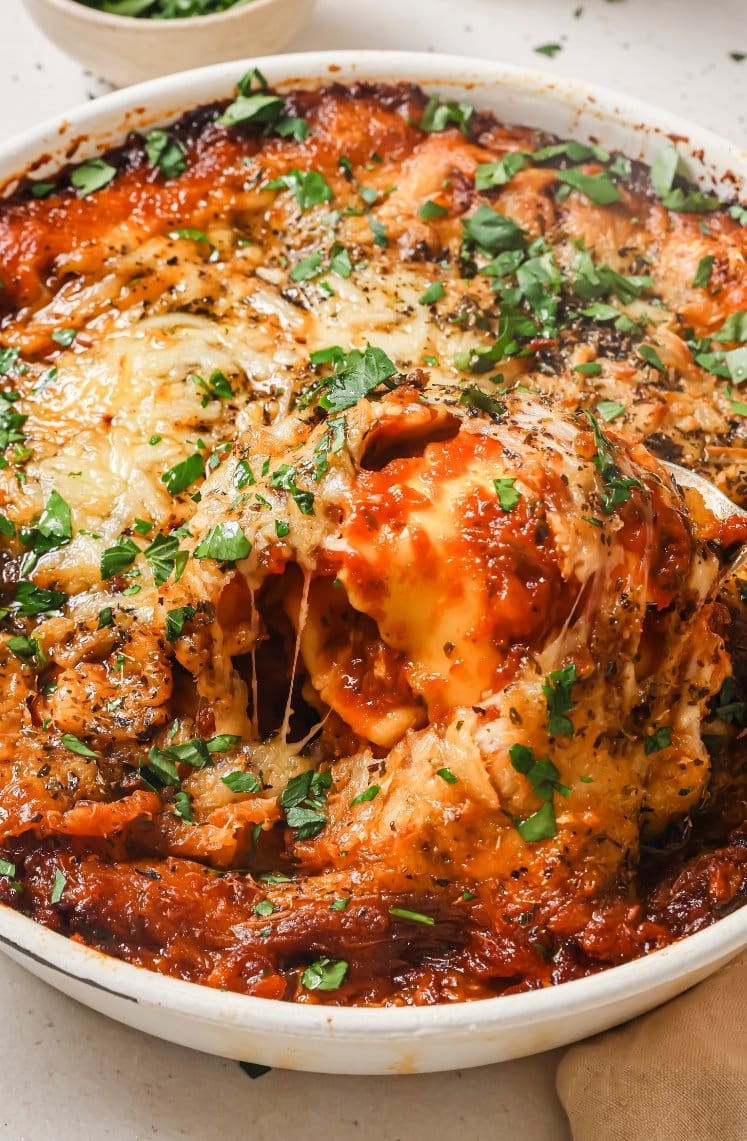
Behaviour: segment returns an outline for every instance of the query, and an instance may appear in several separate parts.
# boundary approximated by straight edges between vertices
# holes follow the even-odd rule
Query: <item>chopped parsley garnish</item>
[[[509,815],[512,821],[522,837],[526,842],[531,843],[554,837],[557,833],[557,828],[552,795],[556,792],[567,797],[571,789],[559,782],[559,772],[554,764],[547,758],[536,758],[532,749],[519,743],[509,748],[509,756],[513,769],[527,777],[535,794],[545,802],[539,810],[523,821]]]
[[[450,102],[442,103],[437,95],[432,95],[429,100],[419,124],[420,129],[426,132],[439,132],[444,130],[450,125],[456,125],[464,135],[468,136],[468,126],[474,110],[472,106],[466,103]]]
[[[536,54],[541,54],[550,58],[554,58],[562,49],[562,45],[555,42],[549,42],[534,47],[533,50]]]
[[[706,213],[719,209],[721,205],[719,199],[698,190],[687,190],[673,185],[680,170],[681,160],[677,150],[673,145],[668,145],[658,156],[651,167],[650,174],[653,186],[663,206],[676,212]]]
[[[174,792],[173,798],[174,814],[187,824],[195,824],[191,797],[187,791],[182,789],[179,789]]]
[[[23,573],[28,573],[36,564],[40,555],[68,544],[72,538],[72,524],[70,507],[57,491],[53,489],[37,523],[33,526],[20,528],[18,533],[20,541],[31,553],[24,557],[21,569]]]
[[[728,401],[729,401],[731,412],[736,415],[747,416],[747,402],[738,399],[733,397],[731,385],[726,384],[725,394]]]
[[[260,91],[249,94],[240,94],[236,100],[230,104],[217,120],[221,125],[232,126],[242,124],[268,126],[274,124],[283,116],[284,102],[281,97]]]
[[[606,422],[611,422],[625,414],[626,410],[625,405],[619,402],[606,400],[607,401],[600,401],[597,405],[596,410],[599,416]]]
[[[20,660],[30,665],[37,670],[44,668],[49,663],[43,648],[36,638],[18,635],[8,638],[6,642],[7,648]]]
[[[326,957],[321,957],[306,968],[301,976],[301,985],[308,990],[334,991],[338,989],[344,981],[349,969],[347,961],[341,960],[333,960]]]
[[[310,839],[319,834],[324,828],[327,821],[325,807],[327,791],[333,782],[331,772],[317,772],[313,770],[308,770],[291,779],[281,795],[280,804],[285,812],[287,825],[296,830],[298,840]]]
[[[70,177],[71,184],[77,190],[80,197],[85,197],[105,187],[116,177],[117,169],[99,157],[84,162],[73,170]]]
[[[474,410],[483,411],[494,417],[500,417],[506,414],[506,407],[492,395],[486,393],[476,386],[468,386],[461,392],[459,404]]]
[[[99,611],[97,623],[97,629],[102,629],[112,627],[114,624],[114,617],[112,607],[104,607]]]
[[[287,490],[301,513],[305,515],[314,515],[314,501],[315,497],[312,492],[300,489],[296,484],[297,471],[295,466],[284,464],[271,475],[270,483],[272,487]]]
[[[427,200],[418,210],[418,217],[425,221],[429,221],[434,219],[441,218],[448,214],[447,208],[432,200]]]
[[[253,773],[242,771],[234,771],[221,778],[221,781],[234,793],[257,793],[261,791],[262,787],[260,782]]]
[[[50,613],[59,610],[67,601],[67,594],[57,590],[40,588],[30,581],[21,580],[16,583],[13,602],[10,608],[19,615],[24,617]]]
[[[222,371],[214,370],[207,381],[197,374],[192,375],[192,380],[202,391],[201,405],[204,409],[212,400],[227,400],[233,397],[234,393],[230,383]]]
[[[321,252],[317,251],[299,262],[292,268],[289,274],[290,279],[296,282],[311,280],[325,271]]]
[[[170,494],[175,495],[185,490],[204,474],[204,462],[200,453],[196,452],[166,471],[160,479],[166,486]]]
[[[377,219],[369,215],[368,219],[370,228],[375,245],[385,249],[389,244],[387,232],[385,225]]]
[[[742,343],[747,342],[747,311],[742,310],[731,314],[720,328],[713,334],[711,339],[720,343]]]
[[[71,327],[65,327],[54,330],[51,334],[51,339],[60,346],[66,348],[71,346],[75,340],[77,335],[77,330]]]
[[[436,770],[436,775],[449,784],[454,784],[458,783],[458,777],[447,767],[442,767]]]
[[[265,918],[273,914],[274,910],[274,906],[271,901],[267,899],[264,899],[257,902],[252,909],[256,915]]]
[[[602,508],[606,514],[611,514],[630,499],[633,489],[643,486],[637,478],[622,475],[615,461],[615,449],[611,442],[601,429],[595,416],[586,409],[584,414],[592,429],[596,446],[596,454],[593,461],[599,472],[605,488],[601,495]]]
[[[173,534],[168,536],[158,534],[151,544],[144,549],[142,553],[148,562],[152,571],[155,585],[159,586],[166,582],[171,574],[175,573],[175,583],[181,577],[189,557],[188,552],[179,550],[179,541],[177,535]]]
[[[477,164],[475,186],[478,191],[483,191],[498,186],[506,185],[526,164],[529,156],[522,152],[509,152],[501,159],[495,162],[484,164]]]
[[[156,168],[168,179],[175,178],[186,170],[186,151],[183,145],[165,129],[158,128],[149,132],[144,143],[146,154],[152,167]]]
[[[140,553],[140,549],[132,539],[121,535],[116,541],[114,545],[106,549],[103,553],[100,567],[101,579],[107,580],[120,574],[131,566]]]
[[[428,926],[435,926],[435,920],[432,916],[422,913],[399,907],[389,907],[388,911],[390,916]]]
[[[714,710],[716,716],[721,720],[730,725],[744,725],[747,711],[747,703],[739,698],[735,680],[732,676],[725,678],[718,696],[718,702]]]
[[[330,910],[337,912],[341,912],[346,910],[350,902],[350,897],[340,897],[332,902],[330,905]]]
[[[16,872],[16,866],[15,864],[4,859],[0,859],[0,878],[10,879],[14,879]]]
[[[430,285],[419,299],[419,303],[425,305],[429,305],[434,303],[441,299],[446,295],[446,291],[442,282],[435,282]]]
[[[397,368],[384,351],[377,347],[368,345],[364,351],[354,350],[344,354],[340,349],[338,357],[327,356],[326,360],[335,359],[335,372],[323,382],[324,390],[320,398],[321,406],[330,412],[340,412],[354,405],[359,400],[369,395],[380,384],[388,380],[397,373]],[[313,364],[324,363],[320,358],[320,353],[315,353],[311,359]],[[332,353],[331,349],[322,352]]]
[[[56,905],[61,901],[67,882],[67,878],[61,870],[56,869],[49,899],[50,904]]]
[[[575,663],[570,664],[558,670],[549,673],[543,685],[543,692],[545,696],[547,705],[547,720],[548,732],[550,736],[572,736],[574,731],[573,723],[567,714],[575,708],[572,698],[572,688],[577,679],[577,673]]]
[[[714,255],[705,255],[699,261],[692,283],[692,288],[706,288],[709,284],[715,260]]]
[[[514,510],[522,498],[521,493],[515,488],[516,479],[507,477],[494,478],[494,485],[500,506],[504,512],[510,512]]]
[[[60,738],[61,744],[71,752],[84,757],[94,758],[98,758],[99,754],[93,750],[78,737],[70,733],[63,733]]]
[[[220,523],[211,528],[203,540],[199,543],[194,552],[194,557],[198,559],[211,559],[228,562],[244,559],[248,557],[252,549],[252,545],[237,522],[230,521]]]
[[[642,344],[638,346],[637,351],[639,356],[658,371],[662,373],[667,370],[661,359],[657,351],[653,346]]]
[[[329,467],[329,456],[340,453],[345,444],[346,438],[346,424],[345,417],[341,415],[331,416],[327,421],[323,435],[314,448],[313,454],[315,462],[314,479],[318,480],[325,474]]]
[[[374,800],[380,791],[380,786],[376,784],[371,785],[364,791],[353,798],[350,803],[351,807]]]
[[[622,200],[622,195],[606,172],[591,175],[579,170],[571,169],[557,171],[556,176],[559,181],[583,194],[597,205],[609,205]]]
[[[672,741],[672,731],[670,727],[665,726],[658,729],[652,734],[645,739],[644,748],[645,755],[649,755],[669,747]]]
[[[49,196],[56,188],[56,183],[49,181],[40,180],[31,183],[31,194],[34,199],[43,199]]]
[[[313,207],[331,200],[333,196],[332,188],[318,171],[302,171],[295,168],[285,174],[264,184],[263,189],[272,190],[290,189],[300,209],[305,212]]]
[[[526,248],[526,236],[523,230],[510,218],[498,213],[486,204],[482,204],[472,215],[462,221],[465,240],[488,255],[495,255],[501,251],[522,249]]]

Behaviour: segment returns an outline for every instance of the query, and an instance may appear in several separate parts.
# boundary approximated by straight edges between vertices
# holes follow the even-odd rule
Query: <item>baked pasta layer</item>
[[[742,382],[747,378],[747,210],[703,195],[682,179],[674,147],[650,171],[594,145],[559,141],[408,86],[336,86],[276,94],[256,71],[242,79],[234,102],[209,107],[50,178],[23,179],[0,205],[1,315],[0,899],[50,927],[133,963],[215,987],[298,1002],[409,1004],[472,999],[560,982],[640,955],[711,923],[744,900],[747,889],[743,586],[732,556],[747,532],[739,517],[717,522],[697,495],[678,490],[664,459],[705,473],[738,502],[747,500]]]

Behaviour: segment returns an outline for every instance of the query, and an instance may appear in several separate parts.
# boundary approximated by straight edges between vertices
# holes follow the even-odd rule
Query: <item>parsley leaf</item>
[[[642,484],[637,478],[623,476],[616,465],[614,457],[615,451],[611,442],[601,429],[595,415],[584,409],[584,414],[592,429],[596,446],[596,455],[593,461],[599,472],[605,487],[601,497],[602,507],[606,514],[611,514],[620,506],[629,500],[633,488],[641,488]]]
[[[302,211],[306,211],[315,206],[331,200],[333,196],[332,188],[320,173],[314,170],[304,171],[295,168],[285,174],[264,184],[263,189],[272,190],[278,190],[286,188],[291,190],[297,203]]]
[[[21,580],[16,583],[13,602],[10,608],[20,616],[32,616],[49,613],[60,609],[66,602],[68,597],[65,593],[51,589],[40,588],[30,581]]]
[[[747,342],[747,311],[742,310],[731,314],[718,331],[712,334],[712,340],[722,343],[742,343]]]
[[[114,179],[117,173],[116,169],[100,157],[83,163],[73,170],[70,177],[71,184],[78,192],[80,197],[85,197],[106,186]]]
[[[432,200],[427,200],[418,210],[418,217],[423,220],[427,221],[443,217],[448,214],[448,209]]]
[[[158,128],[149,132],[144,143],[146,154],[152,167],[156,168],[168,179],[175,178],[186,170],[186,151],[183,145],[165,129]]]
[[[369,344],[364,351],[354,350],[344,355],[332,377],[325,381],[325,390],[320,399],[320,404],[329,411],[339,412],[351,407],[376,389],[381,383],[386,381],[396,374],[397,370],[394,364],[383,350]]]
[[[522,497],[520,492],[515,488],[516,478],[494,478],[494,484],[500,505],[504,512],[509,512],[513,511],[520,501]]]
[[[213,559],[221,561],[231,562],[247,558],[252,549],[252,544],[236,522],[230,521],[218,524],[209,530],[204,539],[199,543],[194,552],[194,557],[198,559]]]
[[[60,738],[61,744],[71,752],[84,757],[94,758],[98,758],[99,754],[94,751],[79,738],[71,733],[63,733]]]
[[[261,791],[262,787],[261,783],[252,773],[244,771],[233,771],[220,779],[233,793],[257,793]]]
[[[435,282],[430,285],[419,299],[419,303],[425,305],[429,305],[434,303],[441,299],[447,294],[443,283],[439,282]]]
[[[642,344],[638,346],[637,351],[639,356],[658,371],[663,373],[667,370],[656,349],[652,346]]]
[[[72,327],[64,327],[54,330],[51,334],[51,339],[60,346],[66,348],[71,346],[75,340],[78,332]]]
[[[333,960],[326,957],[321,957],[306,968],[301,976],[301,985],[308,990],[334,991],[338,989],[344,981],[349,969],[347,961],[341,960]]]
[[[169,610],[166,615],[165,632],[167,641],[173,641],[181,635],[184,629],[185,625],[193,619],[196,613],[196,609],[190,605]]]
[[[476,386],[468,386],[462,392],[459,403],[472,409],[483,411],[494,417],[499,417],[506,414],[506,406],[499,401]]]
[[[472,215],[462,221],[465,240],[474,245],[487,254],[496,254],[500,251],[522,249],[526,248],[526,234],[512,219],[498,213],[486,204],[482,204]]]
[[[577,679],[576,665],[572,663],[560,669],[549,673],[543,685],[543,690],[546,700],[548,716],[548,732],[550,736],[572,736],[574,731],[573,723],[567,714],[575,708],[572,698],[572,688]]]
[[[658,729],[652,734],[645,739],[644,748],[645,755],[649,755],[662,750],[670,746],[672,738],[672,731],[670,727],[665,726]]]
[[[217,121],[220,125],[233,126],[240,124],[255,124],[265,126],[272,125],[281,118],[284,108],[284,102],[281,97],[261,92],[257,92],[249,94],[240,94],[237,99],[226,108]]]
[[[184,460],[175,465],[163,474],[161,480],[166,486],[170,494],[175,495],[185,490],[204,474],[204,463],[200,452],[195,452]]]
[[[38,670],[47,666],[48,660],[43,648],[36,638],[21,636],[14,636],[7,639],[6,646],[18,659],[31,665]]]
[[[591,175],[579,170],[557,170],[556,175],[558,180],[583,194],[597,205],[610,205],[621,200],[623,196],[605,172]]]
[[[388,910],[390,916],[429,926],[435,926],[435,920],[432,916],[428,915],[408,909],[397,907],[390,907]]]
[[[140,553],[140,549],[132,539],[121,535],[113,546],[104,550],[101,560],[100,571],[102,580],[107,580],[119,574],[131,566]]]
[[[611,422],[625,413],[626,409],[625,405],[619,402],[613,401],[600,401],[597,406],[596,410],[600,417],[606,422]]]
[[[715,260],[714,255],[705,255],[699,261],[692,283],[692,288],[706,288],[710,280]]]
[[[350,805],[351,807],[374,800],[380,791],[380,785],[374,784],[369,786],[366,790],[356,796],[351,800]]]
[[[673,185],[680,170],[681,159],[674,145],[669,145],[659,154],[650,169],[651,181],[660,200],[666,208],[678,212],[706,213],[719,209],[721,204],[718,198],[696,190],[685,190]]]
[[[50,904],[55,905],[61,901],[67,882],[67,878],[61,870],[56,869],[49,899]]]
[[[429,133],[443,131],[451,124],[457,126],[464,135],[468,135],[468,126],[474,110],[471,105],[464,103],[450,102],[442,103],[437,95],[432,95],[428,101],[419,125],[421,130]]]
[[[526,164],[529,156],[523,152],[509,152],[501,159],[493,163],[478,164],[476,171],[475,186],[478,191],[482,191],[507,184]]]

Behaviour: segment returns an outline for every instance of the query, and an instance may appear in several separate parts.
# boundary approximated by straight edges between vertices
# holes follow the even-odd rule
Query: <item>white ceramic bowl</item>
[[[126,86],[178,71],[245,57],[264,55],[278,51],[304,26],[317,0],[245,0],[240,6],[207,16],[162,20],[111,15],[73,0],[25,0],[28,10],[39,28],[53,43],[92,71],[117,86]]]
[[[0,905],[0,948],[39,977],[85,1004],[124,1023],[182,1045],[225,1056],[279,1067],[336,1073],[407,1073],[471,1067],[543,1051],[607,1029],[658,1005],[700,981],[747,946],[747,907],[682,941],[639,960],[557,987],[465,1004],[423,1008],[355,1009],[296,1005],[226,993],[167,978],[104,956],[49,931]],[[330,80],[410,80],[495,111],[501,119],[538,126],[564,137],[595,140],[649,162],[671,137],[690,161],[691,171],[705,187],[731,197],[747,187],[747,154],[711,133],[625,97],[578,83],[486,62],[420,53],[360,53],[301,54],[262,60],[261,66],[271,83],[295,85]],[[40,175],[65,161],[79,161],[120,140],[127,130],[164,123],[198,104],[229,96],[237,78],[252,65],[246,61],[174,76],[100,99],[65,117],[43,125],[0,148],[0,185],[12,186],[15,176],[29,169]]]

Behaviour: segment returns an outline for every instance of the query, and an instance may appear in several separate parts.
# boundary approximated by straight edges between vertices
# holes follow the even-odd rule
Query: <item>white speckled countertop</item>
[[[468,1138],[472,1141],[568,1141],[567,1121],[554,1092],[554,1054],[478,1070],[422,1077],[344,1078],[273,1072],[253,1082],[236,1065],[146,1038],[79,1007],[0,958],[0,1140],[5,1141],[144,1141],[155,1138],[165,1141],[287,1141],[424,1141]],[[747,52],[747,0],[600,0],[329,0],[320,1],[312,24],[288,49],[405,48],[479,55],[582,78],[634,94],[702,124],[747,146],[747,62],[731,59],[729,52]],[[21,0],[1,0],[6,32],[0,40],[0,126],[3,138],[109,89],[46,42],[28,20]],[[553,59],[535,53],[532,47],[551,41],[563,46]]]

